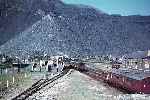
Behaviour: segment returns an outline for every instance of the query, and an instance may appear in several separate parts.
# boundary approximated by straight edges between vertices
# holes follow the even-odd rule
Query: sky
[[[61,0],[65,2],[65,3],[74,4],[80,4],[89,5],[93,7],[97,8],[102,11],[109,14],[114,14],[129,15],[150,15],[150,0]]]

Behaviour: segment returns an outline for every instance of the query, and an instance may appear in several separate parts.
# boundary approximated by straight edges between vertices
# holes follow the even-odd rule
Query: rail
[[[34,94],[38,91],[40,90],[49,84],[60,78],[66,74],[68,74],[66,73],[70,70],[68,69],[65,70],[61,73],[55,76],[50,79],[42,79],[37,82],[34,84],[29,88],[17,96],[12,99],[13,100],[24,100],[28,98],[28,97],[33,95]]]

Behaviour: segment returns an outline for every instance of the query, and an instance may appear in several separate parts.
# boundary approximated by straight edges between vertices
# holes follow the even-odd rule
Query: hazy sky
[[[76,4],[80,4],[89,5],[99,9],[107,13],[112,14],[130,15],[150,15],[150,0],[61,0],[67,3]]]

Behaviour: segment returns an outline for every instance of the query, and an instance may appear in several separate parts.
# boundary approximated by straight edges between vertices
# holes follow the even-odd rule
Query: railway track
[[[66,74],[68,74],[66,73],[70,70],[68,69],[65,70],[61,73],[55,76],[50,79],[42,79],[37,82],[34,84],[29,88],[17,96],[12,99],[13,100],[24,100],[28,98],[28,97],[32,95],[46,86],[51,83],[58,79]]]

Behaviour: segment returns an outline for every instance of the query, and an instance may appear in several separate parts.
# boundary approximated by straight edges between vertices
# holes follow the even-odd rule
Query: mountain
[[[47,15],[50,12],[54,12],[55,8],[56,8],[64,4],[61,1],[57,0],[0,0],[0,45],[1,45],[6,42],[10,39],[17,35],[28,28],[29,27],[35,23],[39,20],[41,20],[43,16]],[[58,4],[60,5],[57,5]]]
[[[139,15],[131,16],[109,15],[101,11],[88,6],[80,5],[73,5],[65,4],[58,0],[33,0],[31,3],[31,0],[21,0],[22,2],[24,11],[31,12],[29,15],[25,15],[28,13],[24,13],[19,15],[12,15],[17,19],[11,19],[11,17],[7,18],[12,21],[16,24],[1,24],[1,27],[7,26],[3,29],[5,31],[10,29],[11,31],[5,34],[6,38],[7,39],[3,42],[3,38],[1,42],[5,44],[0,47],[0,51],[5,53],[14,55],[19,56],[27,56],[27,54],[33,54],[38,52],[45,53],[52,55],[60,54],[64,54],[72,56],[83,55],[101,55],[106,54],[119,55],[130,52],[142,50],[146,50],[150,49],[150,42],[149,37],[150,39],[150,16],[141,16]],[[23,20],[24,16],[32,16],[27,20]],[[18,27],[22,27],[21,30],[17,31]],[[12,26],[18,25],[16,29]],[[0,31],[0,34],[3,34],[5,32]],[[19,20],[19,23],[15,23],[15,22]],[[15,36],[11,35],[15,32]],[[12,34],[12,28],[14,31]],[[18,0],[13,0],[16,1]]]

